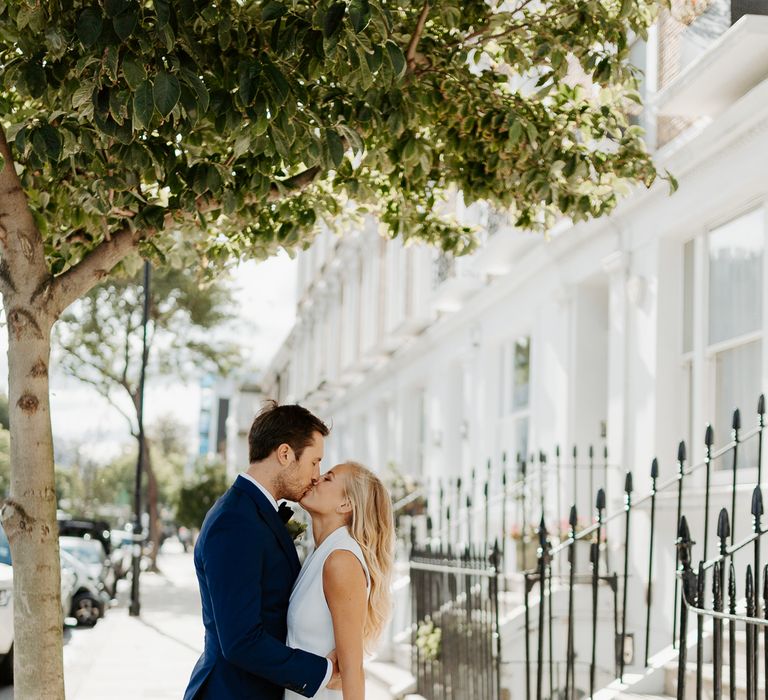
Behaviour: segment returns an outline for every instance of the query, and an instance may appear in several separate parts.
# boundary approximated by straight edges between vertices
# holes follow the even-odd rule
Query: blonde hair
[[[371,471],[357,462],[345,462],[350,469],[345,482],[345,492],[352,506],[351,518],[349,526],[350,533],[361,547],[368,569],[370,580],[370,590],[367,613],[363,631],[363,638],[366,650],[370,650],[382,632],[388,617],[391,603],[390,584],[394,555],[395,533],[391,497],[380,479]]]

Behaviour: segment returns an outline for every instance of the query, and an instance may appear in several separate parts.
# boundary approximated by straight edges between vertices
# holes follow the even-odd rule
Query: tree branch
[[[416,52],[419,41],[423,32],[424,28],[430,8],[429,0],[427,0],[424,5],[418,18],[416,27],[407,47],[406,56],[406,61],[410,70],[413,70],[416,64]]]
[[[135,248],[143,235],[148,235],[147,231],[132,231],[128,226],[113,234],[109,240],[105,240],[90,252],[78,263],[59,276],[53,279],[51,293],[57,316],[72,303],[86,293],[109,274],[112,269]]]
[[[314,166],[287,179],[272,183],[267,198],[267,202],[274,202],[304,190],[315,181],[322,170],[319,166]],[[201,195],[196,198],[197,211],[203,215],[221,208],[221,203],[216,199]],[[246,197],[246,204],[252,204],[258,203],[259,199]],[[347,141],[343,140],[345,147]]]
[[[6,294],[18,292],[23,286],[31,291],[38,288],[49,274],[45,260],[43,240],[28,204],[27,198],[16,171],[13,157],[3,129],[0,125],[0,153],[4,162],[0,174],[0,249],[2,253],[3,262],[0,278],[0,289]]]

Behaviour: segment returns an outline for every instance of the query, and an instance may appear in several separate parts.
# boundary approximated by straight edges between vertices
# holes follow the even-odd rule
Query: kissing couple
[[[279,405],[272,401],[256,416],[249,433],[249,466],[208,512],[193,552],[201,596],[205,639],[204,650],[193,671],[183,700],[294,700],[301,697],[341,700],[365,699],[364,654],[375,643],[386,622],[390,601],[390,579],[394,549],[394,527],[390,495],[380,480],[369,470],[353,461],[337,465],[320,476],[320,466],[329,429],[322,421],[300,405]],[[285,523],[292,511],[277,504],[281,498],[297,502],[310,514],[315,547],[302,566]]]

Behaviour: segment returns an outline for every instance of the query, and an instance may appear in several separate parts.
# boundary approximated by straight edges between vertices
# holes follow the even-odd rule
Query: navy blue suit
[[[193,671],[183,700],[282,700],[284,687],[311,698],[317,692],[327,673],[328,665],[326,658],[285,646],[289,597],[300,568],[296,550],[286,527],[267,498],[253,483],[239,476],[232,487],[221,497],[207,514],[194,550],[194,559],[201,594],[205,639],[204,651]]]

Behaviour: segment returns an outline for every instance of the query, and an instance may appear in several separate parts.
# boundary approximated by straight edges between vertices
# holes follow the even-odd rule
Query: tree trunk
[[[145,438],[144,448],[145,452],[143,461],[145,468],[147,479],[147,501],[149,516],[149,534],[152,547],[150,557],[150,570],[157,571],[157,559],[159,551],[161,538],[161,530],[162,524],[160,519],[158,503],[158,488],[157,479],[152,465],[149,441]]]
[[[6,295],[4,301],[9,330],[9,395],[12,469],[10,495],[0,510],[0,518],[10,541],[14,572],[14,654],[15,696],[19,698],[64,699],[59,551],[48,370],[52,321],[25,299]]]
[[[53,450],[49,395],[49,368],[51,327],[60,311],[45,257],[44,245],[17,174],[4,132],[0,126],[0,153],[4,162],[0,172],[0,285],[8,327],[8,343],[11,476],[10,496],[1,504],[0,518],[10,541],[14,572],[14,656],[15,696],[20,699],[64,700],[59,554]]]

